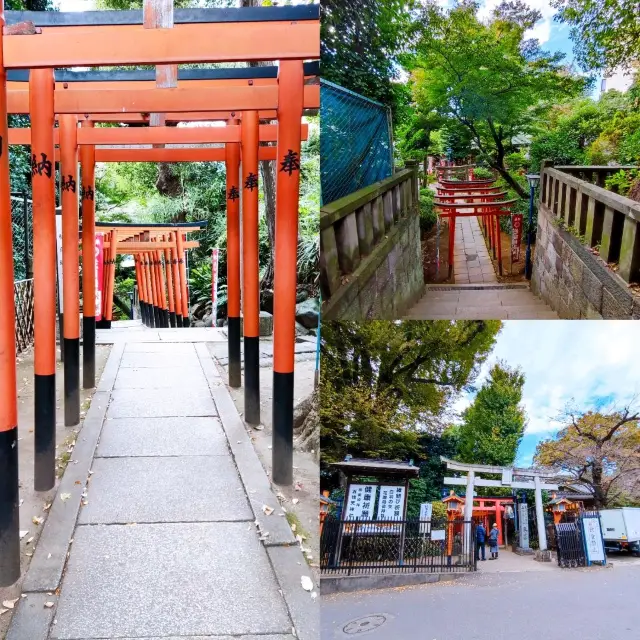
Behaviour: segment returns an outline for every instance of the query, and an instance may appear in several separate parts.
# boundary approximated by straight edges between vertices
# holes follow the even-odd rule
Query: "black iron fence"
[[[592,512],[582,511],[578,513],[569,515],[564,521],[554,525],[555,538],[554,543],[557,551],[558,565],[564,568],[587,566],[586,543],[583,532],[583,520],[588,518],[595,519],[599,522],[599,513],[596,511]]]
[[[422,521],[418,519],[379,521],[342,520],[329,515],[324,522],[320,544],[320,565],[322,574],[345,575],[408,572],[424,573],[435,572],[462,572],[475,571],[477,567],[475,535],[475,524],[469,521],[457,520],[442,520]]]

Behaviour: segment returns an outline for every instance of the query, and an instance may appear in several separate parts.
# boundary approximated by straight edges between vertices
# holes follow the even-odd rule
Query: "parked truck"
[[[640,508],[623,507],[625,508],[600,510],[600,516],[603,535],[606,551],[627,551],[631,553],[635,556],[640,556]]]

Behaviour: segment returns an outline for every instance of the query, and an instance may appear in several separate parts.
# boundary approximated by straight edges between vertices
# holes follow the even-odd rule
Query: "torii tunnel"
[[[171,0],[144,3],[144,11],[36,12],[6,11],[0,2],[0,310],[0,586],[11,584],[19,577],[18,453],[11,212],[8,144],[31,145],[33,208],[35,431],[34,489],[47,492],[55,485],[56,258],[55,197],[55,163],[59,162],[61,180],[63,280],[63,330],[65,425],[80,423],[79,383],[80,337],[80,256],[95,256],[96,229],[105,231],[109,262],[105,266],[104,303],[96,308],[95,259],[82,260],[83,388],[95,387],[95,318],[110,322],[115,257],[119,252],[134,255],[143,319],[148,326],[165,327],[188,323],[189,314],[183,252],[198,244],[187,235],[201,228],[201,223],[166,225],[102,225],[95,220],[95,162],[173,162],[220,161],[226,164],[229,385],[241,387],[241,325],[244,341],[246,422],[260,423],[259,368],[258,180],[260,161],[276,161],[276,215],[274,261],[273,475],[276,484],[291,484],[293,457],[293,385],[301,140],[307,139],[302,117],[319,109],[318,59],[320,51],[319,5],[173,10]],[[125,66],[156,65],[155,71],[72,71],[70,67]],[[179,63],[270,63],[239,68],[178,69]],[[30,114],[31,129],[7,129],[7,114]],[[223,126],[171,127],[182,121],[221,121]],[[129,126],[95,127],[104,121]]]

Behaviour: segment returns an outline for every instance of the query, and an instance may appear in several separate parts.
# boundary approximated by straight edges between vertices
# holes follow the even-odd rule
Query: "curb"
[[[320,634],[319,605],[318,599],[312,599],[311,594],[301,587],[301,576],[310,576],[311,572],[290,528],[280,505],[229,392],[216,367],[206,343],[194,343],[195,348],[206,378],[236,466],[257,525],[260,531],[270,533],[263,542],[294,626],[297,638],[301,640],[317,640]],[[263,510],[263,504],[275,509],[268,517]]]
[[[53,595],[60,585],[78,515],[83,494],[86,488],[95,450],[100,436],[110,397],[124,349],[124,343],[113,346],[81,428],[78,433],[72,457],[60,481],[32,560],[23,582],[22,591],[27,597],[21,599],[11,621],[5,640],[47,640],[55,608],[44,608],[44,601],[56,601],[57,596]],[[57,498],[64,493],[71,494],[65,502]]]
[[[390,574],[363,576],[327,576],[321,577],[320,592],[322,596],[340,593],[378,589],[390,589],[405,586],[411,586],[441,582],[448,582],[475,575],[472,571],[462,573],[432,573]]]

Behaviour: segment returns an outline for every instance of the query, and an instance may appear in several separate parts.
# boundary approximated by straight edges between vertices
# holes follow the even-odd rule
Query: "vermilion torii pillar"
[[[179,264],[178,260],[177,239],[178,231],[174,231],[169,234],[169,239],[173,246],[170,250],[171,262],[171,266],[173,273],[174,293],[175,297],[176,319],[176,323],[177,327],[183,327],[183,311],[181,289]]]
[[[96,307],[96,279],[95,244],[95,145],[80,145],[80,153],[82,184],[80,193],[82,200],[82,226],[83,270],[82,279],[83,303],[83,389],[89,389],[95,387],[95,345]],[[93,127],[93,121],[82,121],[82,127]]]
[[[226,180],[227,221],[227,299],[229,370],[229,385],[236,388],[241,386],[241,365],[240,292],[240,220],[239,213],[240,191],[240,145],[236,143],[226,143],[225,148]],[[231,120],[228,124],[237,124],[236,120]]]
[[[303,111],[304,74],[302,61],[280,61],[279,77],[276,207],[276,215],[274,261],[274,360],[273,387],[273,435],[272,452],[273,482],[286,485],[293,483],[293,409],[294,387],[295,313],[297,278],[297,262],[301,134],[301,122]]]
[[[241,128],[242,180],[243,184],[242,199],[243,259],[243,316],[245,389],[244,394],[244,416],[247,423],[257,426],[260,422],[259,343],[259,244],[258,199],[259,190],[258,169],[259,122],[258,111],[248,111],[243,113]]]
[[[0,147],[0,310],[0,389],[0,587],[10,586],[20,578],[19,505],[18,448],[15,325],[13,257],[8,145]],[[3,28],[5,23],[3,2],[0,0],[0,140],[8,140],[7,117],[6,74],[3,59]]]
[[[48,491],[55,485],[55,442],[56,408],[55,377],[56,365],[56,246],[55,209],[54,131],[54,74],[52,69],[31,69],[30,74],[30,106],[32,133],[31,150],[32,154],[31,165],[33,201],[34,314],[34,361],[35,381],[34,388],[35,410],[35,467],[34,484],[36,491]]]
[[[63,115],[59,117],[60,133],[61,180],[62,226],[63,280],[63,298],[64,304],[62,349],[64,357],[64,406],[65,426],[72,426],[80,423],[79,356],[80,335],[79,330],[79,251],[78,238],[79,232],[78,187],[78,174],[77,115]]]

